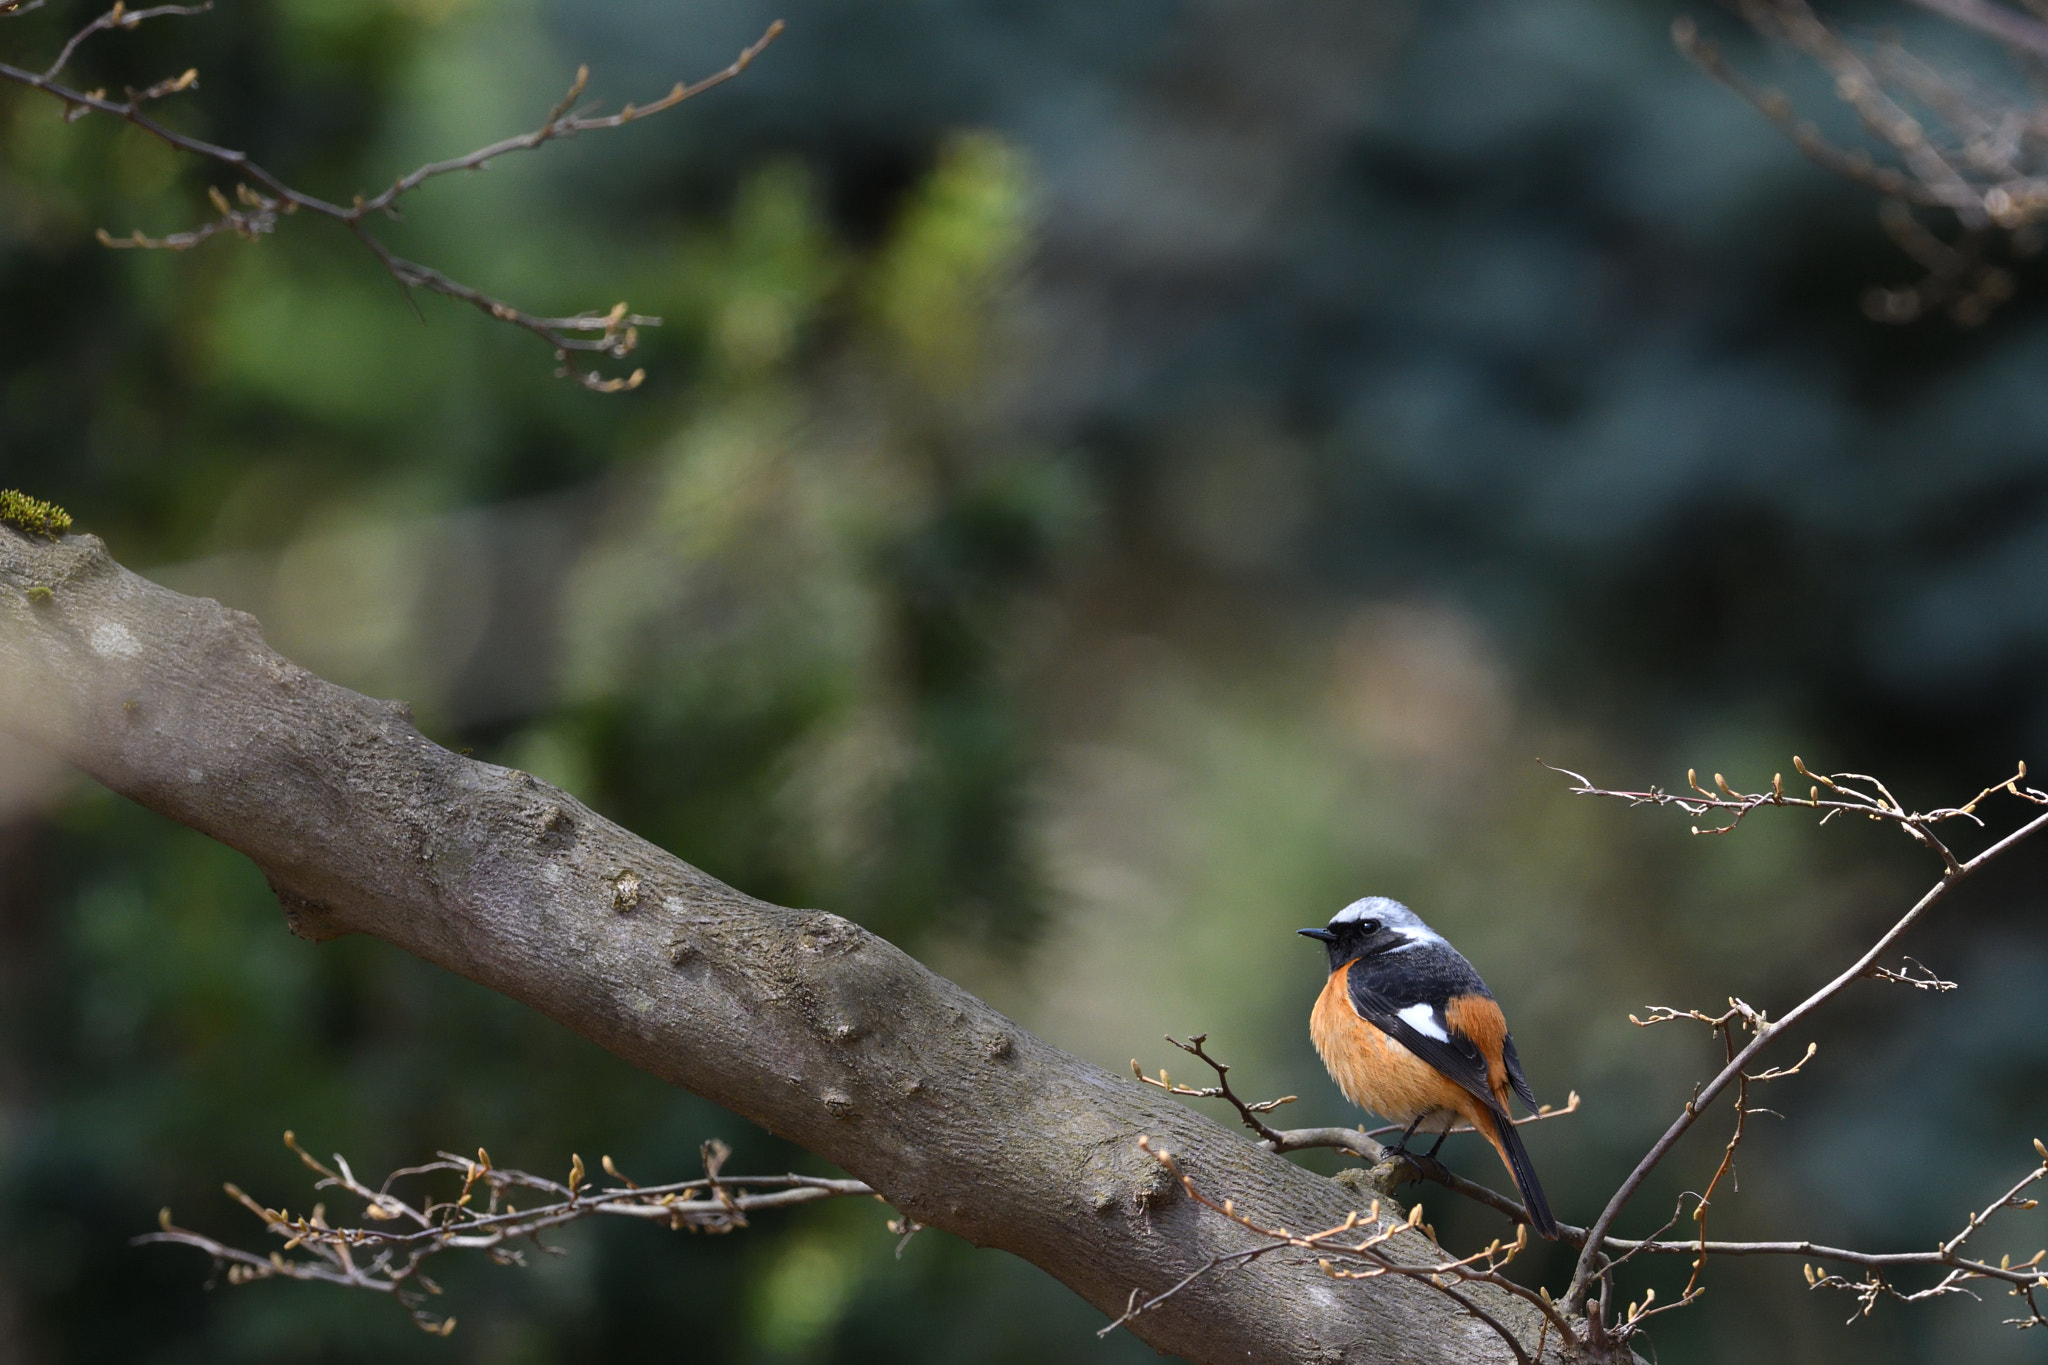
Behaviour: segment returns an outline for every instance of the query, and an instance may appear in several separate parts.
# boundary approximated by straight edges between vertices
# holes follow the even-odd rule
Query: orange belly
[[[1480,1106],[1466,1092],[1400,1043],[1360,1018],[1350,1002],[1347,982],[1348,964],[1331,975],[1313,1010],[1310,1035],[1332,1078],[1351,1102],[1403,1126],[1420,1120],[1417,1131],[1441,1132]]]

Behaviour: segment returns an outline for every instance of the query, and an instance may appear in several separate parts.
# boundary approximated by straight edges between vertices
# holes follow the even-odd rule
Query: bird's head
[[[1302,928],[1298,933],[1325,943],[1332,971],[1357,958],[1408,950],[1444,940],[1404,905],[1385,897],[1365,897],[1344,907],[1322,928]]]

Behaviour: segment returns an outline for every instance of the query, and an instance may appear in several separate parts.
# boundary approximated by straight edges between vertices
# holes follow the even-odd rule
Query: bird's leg
[[[1407,1127],[1399,1141],[1392,1150],[1391,1155],[1406,1155],[1406,1144],[1427,1112],[1416,1116]]]
[[[1444,1130],[1440,1131],[1435,1142],[1426,1155],[1424,1159],[1434,1159],[1448,1135],[1449,1127],[1447,1126]]]

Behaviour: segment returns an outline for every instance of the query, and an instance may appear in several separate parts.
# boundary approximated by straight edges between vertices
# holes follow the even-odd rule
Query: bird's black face
[[[1313,938],[1325,943],[1328,955],[1330,970],[1334,971],[1349,961],[1389,949],[1407,941],[1403,936],[1390,930],[1381,919],[1368,917],[1356,919],[1336,919],[1324,928],[1307,928],[1296,931],[1302,936]]]

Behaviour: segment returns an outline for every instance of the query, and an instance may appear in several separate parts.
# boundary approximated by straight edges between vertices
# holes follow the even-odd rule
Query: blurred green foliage
[[[65,503],[126,562],[256,612],[280,649],[350,687],[409,698],[434,738],[540,774],[750,894],[854,915],[1084,1056],[1170,1063],[1157,1034],[1205,1029],[1248,1088],[1301,1094],[1298,1122],[1349,1122],[1304,1037],[1319,960],[1289,933],[1366,890],[1403,896],[1467,950],[1505,1001],[1538,1092],[1588,1108],[1529,1137],[1560,1214],[1587,1219],[1711,1056],[1703,1040],[1625,1024],[1645,1001],[1708,1006],[1730,992],[1778,1010],[1931,873],[1877,832],[1765,821],[1707,842],[1654,815],[1569,802],[1534,754],[1624,782],[1717,768],[1755,786],[1799,750],[1897,777],[1928,802],[1968,795],[2047,729],[2041,273],[1981,332],[1864,324],[1859,291],[1898,272],[1858,190],[1831,183],[1667,51],[1664,10],[1608,2],[1208,5],[806,3],[747,77],[661,119],[428,185],[387,228],[393,248],[540,313],[631,304],[666,321],[645,333],[646,388],[603,399],[556,380],[534,340],[433,297],[409,303],[345,232],[315,221],[181,255],[102,251],[92,232],[187,228],[220,178],[127,129],[0,88],[0,479]],[[688,1174],[707,1136],[752,1170],[814,1163],[508,1003],[370,943],[290,940],[259,875],[235,855],[84,787],[25,804],[1,772],[0,1358],[48,1361],[602,1360],[653,1353],[765,1361],[1135,1359],[1141,1349],[1035,1270],[922,1233],[895,1259],[879,1206],[816,1208],[719,1240],[580,1228],[528,1269],[451,1269],[452,1340],[425,1339],[392,1307],[302,1285],[203,1292],[204,1266],[127,1243],[168,1202],[188,1225],[254,1242],[219,1181],[300,1208],[307,1186],[279,1131],[378,1171],[448,1146],[542,1169],[605,1152],[648,1179]],[[761,5],[242,0],[94,42],[79,77],[115,89],[196,65],[202,85],[166,115],[334,199],[536,122],[580,61],[613,105],[717,68],[774,17]],[[1760,1130],[1715,1230],[1919,1246],[2009,1174],[2048,1115],[2036,863],[2020,862],[1914,948],[1967,989],[1936,1001],[1864,991],[1820,1027],[1821,1059]],[[1989,1308],[1942,1302],[1844,1330],[1786,1266],[1716,1266],[1709,1299],[1657,1333],[1663,1360],[2028,1359]],[[0,59],[34,61],[89,12],[61,2],[0,26]],[[1497,1232],[1480,1213],[1425,1195],[1447,1244]],[[1640,1201],[1649,1221],[1708,1173],[1678,1160]]]

